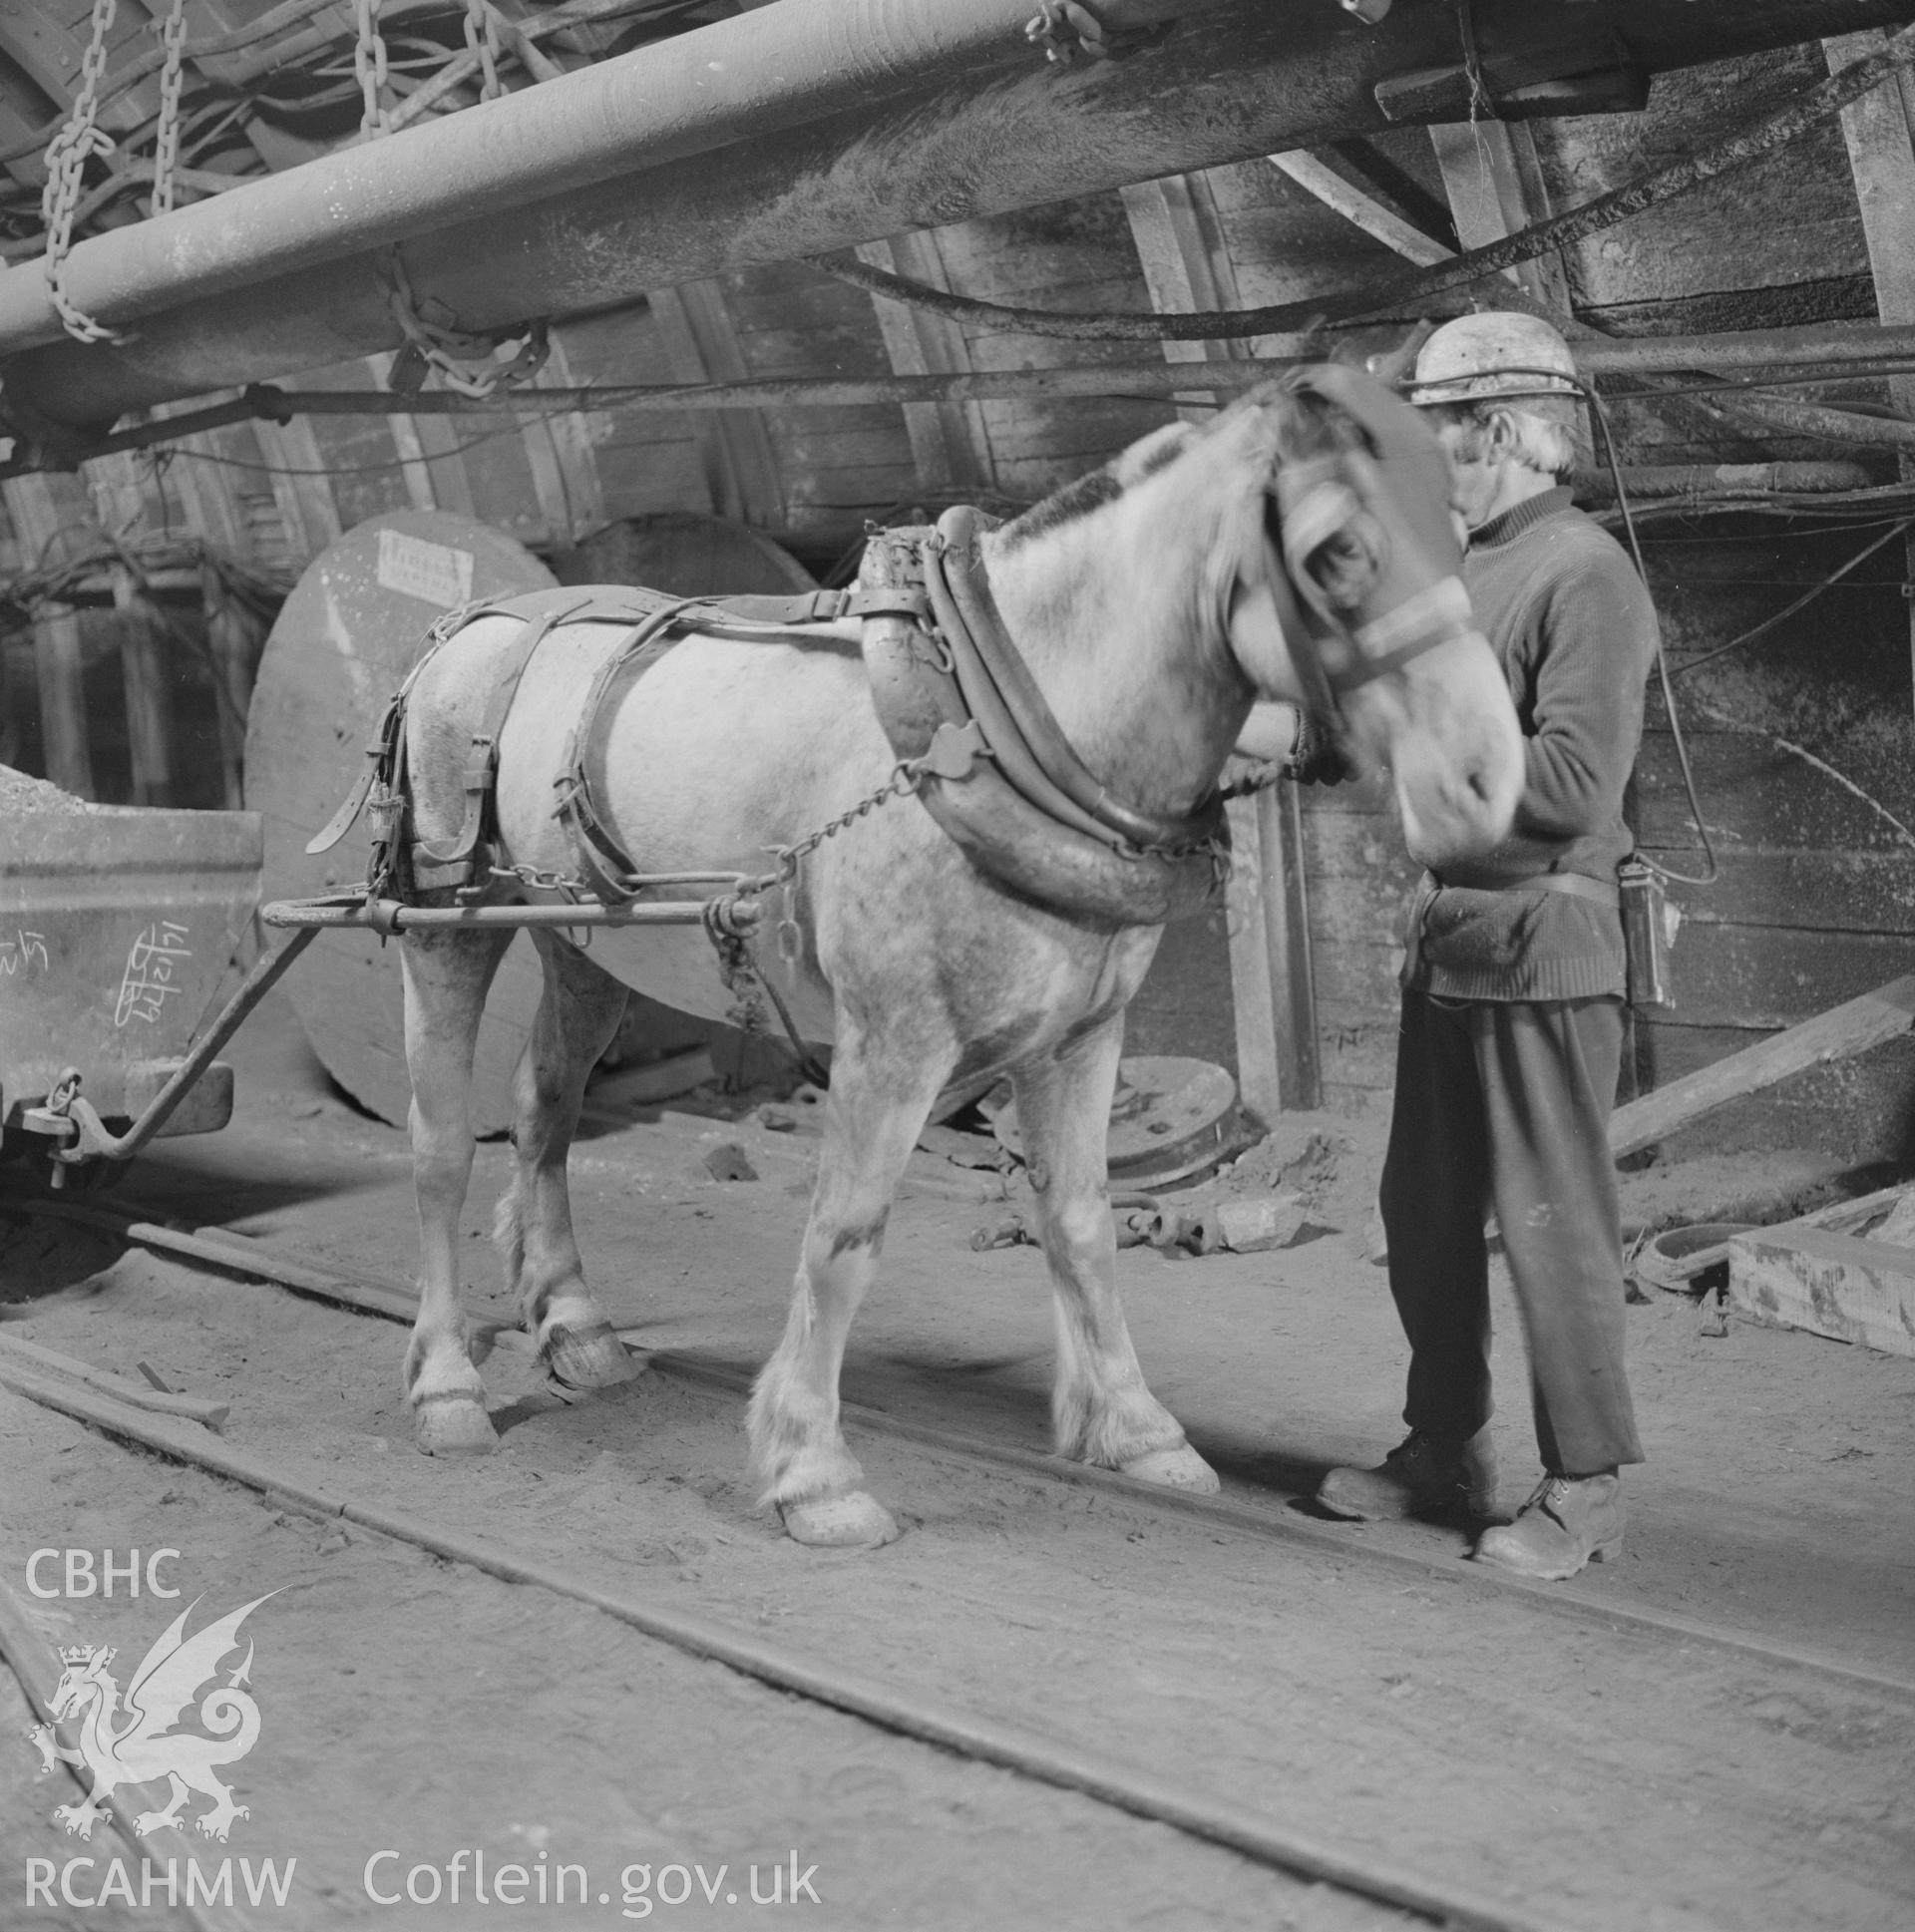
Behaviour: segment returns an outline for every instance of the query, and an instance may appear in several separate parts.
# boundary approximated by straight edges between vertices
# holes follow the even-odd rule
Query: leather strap
[[[425,891],[471,884],[478,867],[480,849],[490,830],[497,773],[499,739],[508,720],[525,671],[547,635],[559,623],[576,615],[591,600],[574,589],[568,596],[542,591],[515,603],[537,603],[498,668],[481,725],[473,735],[464,777],[466,807],[460,830],[451,846],[437,847],[421,840],[412,844],[408,854],[414,886]]]
[[[555,782],[556,798],[555,814],[569,832],[580,872],[593,887],[594,896],[607,903],[625,903],[636,895],[628,881],[638,868],[600,818],[593,799],[585,765],[602,704],[613,682],[624,672],[640,678],[676,641],[685,612],[701,604],[701,599],[679,599],[652,609],[600,665],[566,743],[560,776]]]
[[[1215,796],[1191,815],[1173,818],[1146,813],[1119,801],[1079,759],[1003,625],[976,550],[977,511],[963,506],[947,513],[938,527],[944,545],[926,544],[924,577],[965,702],[979,722],[1004,774],[1029,801],[1063,822],[1120,850],[1186,847],[1207,842],[1215,833],[1222,806]]]
[[[1060,820],[1011,783],[996,748],[980,744],[980,719],[968,710],[945,642],[906,614],[876,612],[865,625],[864,652],[875,707],[895,756],[925,773],[918,800],[983,877],[1045,912],[1109,930],[1157,925],[1192,915],[1215,903],[1222,890],[1219,854],[1228,848],[1228,826],[1220,823],[1210,844],[1152,851],[1117,842],[1102,825],[1092,835]],[[889,531],[875,541],[866,569],[908,583],[927,575],[926,530]]]
[[[1619,888],[1614,883],[1571,872],[1552,872],[1497,886],[1457,888],[1463,890],[1505,893],[1540,891],[1581,899],[1619,911],[1621,903]],[[1432,872],[1425,876],[1438,889],[1445,888],[1446,882]]]
[[[388,779],[399,734],[403,727],[404,707],[402,693],[395,693],[384,709],[373,736],[365,748],[368,763],[328,824],[304,846],[306,855],[318,856],[336,846],[351,828],[365,806],[374,784]]]

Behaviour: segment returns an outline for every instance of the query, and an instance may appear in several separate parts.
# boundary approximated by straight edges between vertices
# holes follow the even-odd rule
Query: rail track
[[[1816,1651],[1762,1641],[1695,1618],[1614,1603],[1559,1584],[1544,1585],[1490,1569],[1377,1546],[1342,1526],[1235,1500],[1168,1489],[1068,1459],[905,1419],[881,1408],[845,1401],[841,1413],[848,1429],[899,1440],[962,1464],[1009,1469],[1047,1482],[1121,1497],[1129,1506],[1171,1521],[1193,1522],[1244,1537],[1315,1550],[1377,1569],[1520,1601],[1541,1616],[1698,1644],[1772,1668],[1823,1677],[1849,1688],[1915,1703],[1915,1681],[1874,1673]],[[10,1215],[36,1214],[83,1226],[161,1254],[282,1288],[357,1313],[411,1327],[417,1294],[405,1283],[336,1268],[216,1226],[187,1231],[97,1206],[35,1202],[8,1205]],[[742,1399],[749,1393],[750,1373],[724,1363],[636,1345],[651,1371],[717,1395]],[[475,1336],[492,1347],[523,1347],[520,1330],[473,1317]]]
[[[596,1584],[561,1565],[326,1487],[227,1444],[179,1414],[145,1412],[106,1392],[61,1380],[40,1364],[0,1351],[0,1381],[122,1443],[152,1450],[234,1482],[275,1506],[359,1526],[506,1581],[535,1586],[584,1603],[656,1641],[881,1728],[1162,1823],[1279,1871],[1433,1924],[1492,1932],[1544,1932],[1561,1921],[1370,1859],[1354,1858],[1287,1829],[1266,1815],[1172,1784],[1147,1770],[868,1679],[701,1617]],[[1166,1491],[1117,1474],[846,1403],[847,1428],[892,1438],[943,1459],[1120,1497],[1133,1510],[1219,1535],[1306,1548],[1393,1577],[1433,1578],[1518,1600],[1541,1616],[1712,1649],[1769,1671],[1808,1674],[1881,1698],[1915,1703],[1915,1685],[1807,1651],[1769,1644],[1693,1619],[1613,1604],[1458,1564],[1376,1547],[1348,1531],[1235,1500]],[[7,1216],[54,1218],[210,1271],[281,1288],[355,1314],[411,1325],[415,1297],[405,1286],[336,1268],[217,1227],[185,1231],[92,1203],[11,1202]],[[650,1351],[649,1369],[725,1403],[742,1401],[750,1377],[730,1364]],[[475,1322],[479,1337],[499,1348],[524,1348],[525,1337],[496,1323]],[[0,1623],[0,1643],[19,1672],[17,1636]]]

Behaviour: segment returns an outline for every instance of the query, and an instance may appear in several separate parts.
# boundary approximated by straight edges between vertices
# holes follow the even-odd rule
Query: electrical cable
[[[1861,564],[1899,537],[1915,528],[1915,515],[1890,526],[1888,531],[1855,554],[1827,578],[1815,583],[1781,610],[1734,638],[1685,662],[1674,672],[1676,676],[1686,675],[1717,658],[1742,647],[1777,627],[1845,578]]]
[[[1658,619],[1656,631],[1656,664],[1689,807],[1704,848],[1709,871],[1703,876],[1685,875],[1637,853],[1643,864],[1668,881],[1697,886],[1709,886],[1719,879],[1722,870],[1702,811]],[[1617,505],[1637,571],[1648,593],[1649,578],[1622,472],[1616,439],[1603,401],[1593,385],[1577,377],[1577,386],[1582,389],[1594,420],[1600,428],[1606,458],[1617,493]]]

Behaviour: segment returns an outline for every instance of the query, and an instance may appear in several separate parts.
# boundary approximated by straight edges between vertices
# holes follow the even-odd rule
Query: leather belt
[[[1616,884],[1576,873],[1552,872],[1494,886],[1457,886],[1452,889],[1504,893],[1540,891],[1582,899],[1620,912],[1620,891]],[[1432,872],[1424,876],[1438,890],[1453,886]]]
[[[1478,887],[1456,887],[1452,889],[1495,893],[1542,892],[1580,899],[1620,912],[1620,891],[1613,882],[1606,882],[1576,873],[1547,873],[1496,886]],[[1420,966],[1424,925],[1428,911],[1438,893],[1448,884],[1432,871],[1424,871],[1411,906],[1407,927],[1402,981],[1406,984],[1415,977]]]

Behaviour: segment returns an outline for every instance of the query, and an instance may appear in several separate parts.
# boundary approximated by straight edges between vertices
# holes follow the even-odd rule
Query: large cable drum
[[[774,540],[741,524],[694,512],[658,512],[603,526],[576,546],[557,553],[553,564],[560,580],[567,583],[616,583],[644,585],[680,596],[806,591],[817,587],[816,578]]]
[[[264,898],[314,897],[363,879],[371,826],[366,818],[327,854],[307,856],[303,846],[326,823],[364,768],[365,751],[384,706],[422,651],[430,625],[447,610],[476,598],[504,596],[554,585],[553,575],[517,541],[470,518],[406,509],[364,521],[312,562],[286,601],[264,647],[249,714],[245,756],[245,804],[264,820]],[[367,932],[326,933],[287,976],[285,987],[315,1052],[335,1080],[362,1105],[393,1123],[405,1122],[411,1095],[403,1048],[403,992],[398,951]],[[473,1125],[482,1133],[509,1124],[511,1077],[536,1013],[542,982],[536,955],[523,935],[514,939],[495,981],[479,1037],[472,1097]]]

